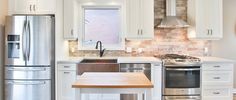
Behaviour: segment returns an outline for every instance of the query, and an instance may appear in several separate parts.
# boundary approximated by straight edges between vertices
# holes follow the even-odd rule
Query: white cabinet
[[[56,8],[56,0],[9,0],[9,14],[55,14]]]
[[[153,63],[152,66],[152,73],[151,71],[152,82],[154,85],[154,89],[153,87],[152,92],[153,98],[152,96],[153,99],[151,100],[161,100],[162,96],[162,65],[159,63]]]
[[[190,25],[190,27],[188,29],[188,37],[191,39],[199,39],[216,40],[221,39],[223,36],[223,0],[188,0],[188,22]]]
[[[72,88],[72,85],[75,81],[76,83],[76,64],[58,64],[57,79],[57,100],[75,100],[75,89]]]
[[[153,39],[154,37],[154,0],[128,0],[126,1],[127,9],[127,29],[126,38],[129,39]]]
[[[64,22],[64,39],[73,40],[77,39],[78,34],[77,32],[77,28],[75,27],[79,26],[75,24],[77,24],[76,18],[77,19],[76,15],[78,14],[77,9],[77,4],[76,0],[63,0],[63,6],[64,4],[63,8],[64,6],[63,10],[64,14],[63,13],[64,18],[63,16]]]
[[[233,91],[232,93],[233,87],[233,66],[235,66],[231,63],[203,63],[202,68],[202,100],[232,100],[233,98]]]

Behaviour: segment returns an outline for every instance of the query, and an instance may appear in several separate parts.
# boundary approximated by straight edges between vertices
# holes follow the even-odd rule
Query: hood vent
[[[162,20],[160,25],[157,26],[160,28],[178,28],[189,27],[189,23],[188,25],[184,20],[180,19],[176,16],[176,0],[166,0],[166,17],[163,19]]]

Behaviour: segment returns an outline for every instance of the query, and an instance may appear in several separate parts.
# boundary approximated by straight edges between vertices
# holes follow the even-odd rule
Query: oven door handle
[[[200,71],[202,69],[198,68],[166,68],[166,70],[171,71]]]
[[[169,96],[165,97],[165,99],[163,100],[201,100],[200,96],[170,96],[170,98],[167,97]]]

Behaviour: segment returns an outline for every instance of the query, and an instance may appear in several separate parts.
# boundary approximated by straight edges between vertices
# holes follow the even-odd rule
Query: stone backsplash
[[[211,47],[211,43],[210,41],[196,40],[189,40],[187,37],[187,28],[167,29],[155,28],[155,38],[152,40],[144,40],[146,41],[138,40],[126,40],[125,46],[127,47],[131,47],[134,51],[131,53],[126,53],[125,50],[112,50],[114,51],[109,50],[105,51],[105,56],[150,56],[169,53],[174,53],[191,55],[198,56],[210,55]],[[94,56],[98,56],[98,53],[99,54],[97,50],[78,50],[78,41],[69,41],[69,55],[70,57],[74,57],[89,56],[89,57]],[[155,0],[155,25],[158,25],[165,16],[165,1],[167,0]],[[177,14],[181,19],[186,20],[187,18],[187,0],[177,0]],[[141,48],[143,52],[139,53],[137,52],[139,48]],[[206,48],[207,50],[209,52],[206,52]]]

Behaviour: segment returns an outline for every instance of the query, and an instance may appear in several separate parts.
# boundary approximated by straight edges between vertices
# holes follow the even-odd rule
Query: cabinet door
[[[134,39],[139,38],[141,32],[139,31],[141,31],[140,28],[141,28],[140,25],[140,1],[142,0],[129,0],[125,1],[127,2],[127,25],[128,23],[127,28],[127,33],[126,35],[127,39]]]
[[[75,11],[76,5],[76,1],[74,0],[63,0],[64,8],[64,16],[63,14],[64,18],[64,39],[76,39],[77,37],[76,33],[77,33],[75,28],[73,27],[76,25],[74,25],[76,21],[75,22],[75,18],[74,16],[78,13],[76,12]]]
[[[196,28],[196,32],[195,33],[197,38],[209,38],[210,34],[209,35],[210,30],[209,32],[210,29],[209,24],[209,18],[207,9],[204,8],[206,8],[210,5],[209,4],[208,2],[210,1],[204,0],[197,0],[195,1],[196,9],[195,7],[196,13],[195,11],[196,16],[195,19],[193,19],[195,22],[196,26],[193,25],[191,26]],[[200,5],[201,3],[201,7]]]
[[[151,74],[152,80],[151,78],[153,85],[154,83],[154,88],[152,90],[153,100],[161,100],[162,96],[162,83],[161,85],[162,77],[162,68],[161,64],[155,63],[157,64],[152,64],[152,69]]]
[[[127,27],[127,31],[126,38],[129,39],[152,39],[154,36],[154,0],[127,0],[127,22],[128,26]]]
[[[58,93],[58,100],[75,100],[75,89],[72,88],[72,84],[76,81],[76,71],[58,71],[58,91],[57,89]]]
[[[223,3],[222,0],[188,0],[188,22],[190,25],[190,27],[188,29],[188,36],[189,38],[198,39],[202,39],[215,40],[219,39],[223,37],[223,12],[222,14],[223,6],[222,8]]]
[[[202,100],[232,100],[233,98],[232,87],[216,86],[212,87],[214,86],[203,86],[202,89]]]
[[[35,3],[35,1],[33,0],[9,0],[9,14],[29,14],[34,13],[33,10],[33,6]]]
[[[36,14],[55,14],[56,10],[56,0],[37,0],[37,4],[33,6],[35,6],[34,10],[35,8]]]
[[[208,23],[210,31],[210,37],[213,38],[217,38],[215,39],[223,37],[223,17],[222,8],[223,10],[222,4],[223,4],[222,0],[205,0],[208,4],[207,10],[206,8],[208,14],[205,16],[208,17]]]
[[[141,0],[140,3],[141,3],[140,8],[140,17],[141,37],[144,39],[150,39],[154,38],[154,6],[151,5],[154,5],[154,0]]]

